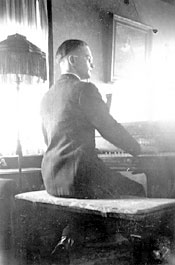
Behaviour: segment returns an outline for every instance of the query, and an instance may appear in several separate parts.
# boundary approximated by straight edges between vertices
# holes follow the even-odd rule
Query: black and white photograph
[[[0,265],[175,265],[175,81],[174,77],[175,53],[175,0],[0,0],[0,158]]]

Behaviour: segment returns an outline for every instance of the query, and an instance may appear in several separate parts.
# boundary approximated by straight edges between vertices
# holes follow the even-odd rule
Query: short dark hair
[[[87,43],[85,41],[77,39],[71,39],[64,41],[58,48],[56,54],[56,58],[60,58],[58,59],[60,60],[66,56],[66,55],[80,47],[85,46],[87,46]]]

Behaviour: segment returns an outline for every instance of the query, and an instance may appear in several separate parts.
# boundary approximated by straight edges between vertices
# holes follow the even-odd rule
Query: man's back
[[[79,105],[79,100],[80,94],[83,89],[86,89],[87,83],[81,82],[75,75],[67,74],[61,77],[57,82],[55,86],[50,89],[42,101],[41,111],[43,127],[43,132],[45,137],[45,141],[48,146],[42,164],[42,172],[45,185],[48,191],[53,194],[56,194],[55,186],[63,186],[72,184],[75,175],[82,156],[86,153],[93,154],[95,147],[95,130],[91,123],[87,119]]]

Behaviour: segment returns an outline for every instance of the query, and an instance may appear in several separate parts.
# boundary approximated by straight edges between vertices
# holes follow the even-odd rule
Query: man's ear
[[[68,60],[68,61],[70,65],[74,65],[75,61],[75,57],[73,55],[69,55]]]

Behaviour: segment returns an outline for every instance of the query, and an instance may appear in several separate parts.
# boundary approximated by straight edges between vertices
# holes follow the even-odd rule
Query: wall
[[[61,0],[52,1],[53,23],[53,52],[55,57],[56,50],[59,44],[66,39],[71,38],[77,38],[85,40],[90,46],[92,50],[94,57],[95,68],[92,75],[92,80],[96,81],[96,83],[100,83],[100,87],[106,88],[108,87],[103,85],[106,80],[106,68],[108,45],[108,39],[109,27],[111,23],[111,19],[108,12],[112,12],[116,13],[119,9],[121,12],[121,5],[116,4],[116,1],[108,1],[109,9],[107,4],[106,6],[106,1],[97,1],[99,0],[91,1],[90,5],[88,0],[65,0],[67,1]],[[130,17],[138,19],[137,14],[132,7],[132,11],[127,5],[122,5],[124,10],[121,14]],[[55,68],[54,69],[54,75],[55,81],[59,75],[59,68],[54,61]]]
[[[157,34],[153,34],[152,57],[151,56],[152,62],[152,70],[158,81],[160,78],[160,82],[156,82],[157,86],[162,85],[163,82],[163,85],[170,86],[173,81],[173,90],[175,85],[173,78],[174,74],[173,72],[175,56],[175,15],[174,17],[175,11],[175,4],[171,5],[166,2],[158,0],[153,0],[155,1],[149,0],[146,1],[142,0],[135,0],[136,5],[139,15],[141,21],[146,24],[150,25],[154,28],[158,29]],[[164,80],[163,78],[164,75]]]
[[[88,42],[92,50],[94,56],[95,68],[93,72],[92,79],[94,81],[103,89],[110,87],[106,82],[106,70],[108,46],[108,35],[110,23],[110,19],[109,12],[138,21],[145,24],[149,25],[154,28],[158,29],[158,33],[153,35],[153,50],[158,57],[156,50],[161,50],[170,45],[170,43],[175,42],[175,18],[174,14],[175,10],[175,6],[169,4],[159,0],[130,0],[128,5],[124,4],[124,1],[120,0],[119,1],[113,0],[90,0],[92,1],[84,0],[52,0],[53,24],[53,51],[54,57],[59,44],[66,39],[71,38],[79,38]],[[55,63],[54,74],[56,80],[59,73],[59,68]]]
[[[70,0],[63,0],[59,1],[53,0],[53,31],[54,55],[55,55],[57,47],[66,39],[72,38],[76,38],[85,40],[91,47],[96,58],[95,63],[98,66],[94,72],[96,79],[102,79],[103,77],[101,70],[103,62],[101,54],[102,54],[102,30],[101,23],[99,23],[99,13],[98,9],[96,5],[90,5],[88,0],[78,0],[74,1]],[[55,74],[56,80],[59,73],[58,68],[55,68]]]

